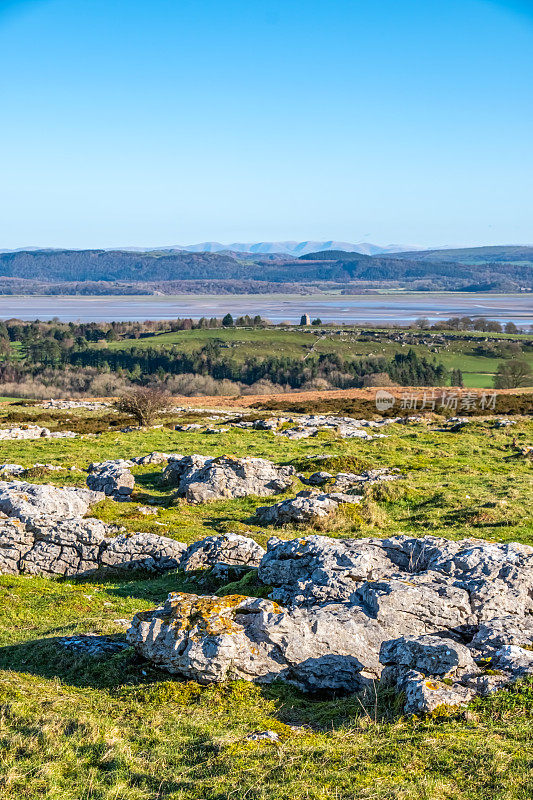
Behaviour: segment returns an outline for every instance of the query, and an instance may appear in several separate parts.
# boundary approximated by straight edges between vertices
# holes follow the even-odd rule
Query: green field
[[[0,576],[0,797],[57,800],[408,800],[523,800],[530,797],[533,684],[525,681],[486,700],[475,700],[468,708],[427,719],[407,719],[401,715],[399,700],[389,691],[378,690],[372,697],[308,697],[280,683],[264,689],[241,681],[208,687],[169,676],[136,657],[131,649],[95,659],[62,651],[56,637],[81,633],[124,635],[124,623],[137,611],[160,604],[170,590],[206,591],[177,572],[156,578],[140,574],[119,580],[56,580],[19,576]],[[405,479],[373,488],[355,513],[344,514],[320,532],[339,537],[382,536],[401,533],[533,543],[531,459],[518,457],[512,443],[532,444],[533,423],[521,417],[511,429],[494,429],[490,420],[474,420],[458,433],[433,431],[426,424],[393,425],[386,429],[387,438],[370,441],[340,439],[331,434],[293,442],[267,432],[233,429],[222,435],[175,431],[167,427],[121,433],[112,430],[75,439],[0,442],[1,461],[32,465],[36,462],[83,467],[93,460],[141,455],[151,451],[262,456],[312,472],[314,456],[329,455],[331,469],[342,470],[378,466],[399,467]],[[102,520],[120,522],[128,531],[149,530],[189,542],[220,531],[248,532],[262,544],[274,533],[290,539],[302,530],[259,528],[252,518],[256,507],[279,499],[243,498],[192,506],[173,500],[171,491],[161,483],[161,466],[134,469],[137,484],[131,503],[102,502],[91,512]],[[84,485],[85,473],[35,471],[27,479],[34,481]],[[246,740],[251,731],[271,729],[281,734],[279,744]],[[64,411],[72,427],[98,414],[84,411]],[[158,508],[157,516],[144,517],[138,509],[150,501]],[[30,421],[38,418],[38,408],[19,409]],[[3,423],[12,406],[2,407]]]
[[[191,353],[200,349],[210,341],[219,340],[224,354],[239,362],[254,357],[260,358],[275,355],[297,358],[302,358],[311,353],[318,355],[332,353],[350,357],[379,357],[392,358],[396,353],[413,349],[418,356],[439,361],[448,369],[460,369],[463,374],[464,386],[474,388],[488,388],[493,386],[493,376],[503,359],[476,355],[473,350],[477,342],[468,340],[467,336],[478,340],[489,339],[494,342],[513,340],[531,341],[531,336],[483,333],[447,334],[447,342],[443,345],[413,344],[405,345],[391,340],[392,331],[382,330],[374,341],[359,341],[366,338],[364,333],[360,336],[349,330],[337,329],[318,333],[312,329],[263,329],[224,328],[215,329],[169,332],[143,338],[122,340],[94,346],[104,346],[114,350],[153,347],[177,347],[180,352]],[[527,348],[523,356],[533,369],[533,348]],[[433,336],[426,332],[422,337],[430,342]]]

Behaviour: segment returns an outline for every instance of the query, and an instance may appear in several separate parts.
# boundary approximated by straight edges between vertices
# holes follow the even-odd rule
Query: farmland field
[[[460,332],[447,336],[445,343],[433,343],[430,333],[420,336],[422,343],[407,344],[393,340],[393,335],[405,333],[405,329],[388,330],[370,329],[375,332],[371,337],[361,333],[344,329],[315,331],[296,328],[288,329],[266,329],[220,328],[214,329],[168,332],[136,339],[126,339],[105,343],[105,347],[114,350],[125,350],[133,348],[175,347],[177,351],[189,354],[201,349],[210,341],[219,343],[223,353],[233,360],[241,362],[253,357],[260,358],[274,355],[301,359],[314,355],[337,354],[345,358],[359,357],[364,358],[378,357],[393,358],[396,353],[413,349],[419,357],[425,357],[442,363],[448,370],[461,369],[465,387],[487,388],[493,386],[493,377],[502,358],[475,354],[475,347],[485,340],[506,342],[510,340],[528,342],[532,337],[525,335],[471,333],[462,336]],[[524,351],[524,357],[533,369],[533,348]]]

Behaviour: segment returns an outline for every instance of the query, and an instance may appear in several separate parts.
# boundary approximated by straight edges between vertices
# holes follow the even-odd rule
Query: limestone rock
[[[203,683],[220,682],[234,677],[265,683],[282,678],[306,690],[361,688],[369,679],[362,673],[364,665],[352,652],[374,649],[380,634],[377,624],[362,615],[359,619],[342,607],[309,611],[298,609],[288,613],[271,601],[237,595],[220,597],[171,593],[162,608],[136,614],[127,635],[138,652],[161,668]]]
[[[284,491],[290,487],[295,471],[291,466],[280,467],[267,460],[258,458],[232,458],[225,456],[213,458],[197,455],[171,459],[163,474],[163,480],[177,487],[177,495],[185,498],[192,503],[201,503],[213,500],[251,495],[268,496]]]
[[[301,524],[312,522],[318,519],[327,517],[335,513],[341,503],[356,504],[360,502],[362,496],[340,493],[318,494],[308,491],[301,491],[294,498],[290,498],[274,505],[261,507],[256,510],[256,517],[260,524],[270,525]]]
[[[97,519],[74,517],[69,519],[42,518],[26,524],[14,519],[0,521],[0,574],[17,574],[22,573],[52,577],[59,576],[89,575],[101,571],[140,569],[160,572],[176,568],[186,545],[168,538],[148,533],[138,533],[130,535],[108,536],[112,529]]]
[[[102,492],[107,496],[113,497],[117,499],[123,499],[129,497],[133,490],[135,483],[134,477],[130,471],[130,467],[133,465],[131,461],[119,460],[114,461],[106,461],[99,464],[91,464],[89,468],[90,472],[87,478],[87,484],[90,489]]]
[[[479,657],[489,656],[507,645],[516,645],[520,647],[531,647],[533,643],[533,618],[529,615],[523,618],[509,615],[504,617],[495,618],[480,625],[477,632],[473,638],[470,645]]]
[[[415,670],[411,670],[404,677],[398,688],[405,693],[405,699],[404,713],[421,715],[433,712],[439,708],[454,707],[465,705],[475,697],[475,690],[459,684],[448,685],[437,680],[425,676]]]
[[[34,540],[33,535],[27,530],[25,525],[17,519],[0,520],[0,574],[18,574],[20,571],[20,560],[31,550]]]
[[[427,713],[441,706],[464,705],[476,694],[487,694],[532,670],[533,653],[525,648],[531,639],[532,621],[522,612],[533,587],[530,570],[533,559],[533,548],[517,545],[497,545],[469,540],[454,542],[434,537],[415,538],[404,536],[355,540],[312,536],[286,541],[272,538],[258,568],[259,580],[274,587],[268,600],[238,596],[222,598],[179,594],[170,594],[165,607],[135,616],[129,635],[138,652],[166,670],[203,682],[221,681],[233,676],[265,683],[281,678],[309,691],[328,689],[351,691],[380,676],[406,694],[407,713]],[[182,560],[197,558],[191,565],[212,564],[226,545],[219,536],[188,549]],[[504,614],[487,619],[498,597],[483,588],[495,583]],[[484,670],[479,654],[487,658],[498,674]],[[506,613],[514,601],[514,613]]]
[[[490,662],[491,668],[498,670],[503,670],[510,673],[514,676],[518,676],[526,674],[533,674],[533,652],[515,645],[506,645],[496,652]]]
[[[367,487],[377,483],[386,482],[399,479],[401,476],[398,472],[391,471],[386,468],[376,468],[378,469],[369,470],[360,474],[340,472],[335,475],[326,472],[315,472],[308,479],[301,475],[298,476],[303,483],[313,486],[323,486],[327,484],[331,491],[345,491],[353,489],[363,490]]]
[[[3,473],[5,475],[20,475],[26,471],[26,468],[21,465],[15,464],[5,463],[0,465],[0,473]]]
[[[478,671],[469,649],[464,645],[449,638],[445,638],[434,635],[426,635],[418,637],[406,636],[384,642],[381,647],[380,654],[380,662],[388,667],[388,674],[414,670],[426,676],[438,677],[457,676]],[[384,680],[386,669],[381,675]]]
[[[50,438],[73,438],[77,436],[76,432],[68,431],[60,431],[52,432],[47,428],[29,424],[18,427],[0,428],[0,440],[8,440]]]
[[[312,486],[323,486],[328,483],[334,480],[334,475],[326,471],[318,471],[310,475],[308,479],[306,479],[302,476],[298,476],[302,482],[306,483]]]
[[[265,550],[252,539],[238,534],[230,533],[225,535],[208,537],[190,545],[183,554],[180,563],[181,570],[190,571],[209,568],[217,564],[223,564],[233,566],[245,565],[251,568],[258,567]]]
[[[150,453],[145,456],[141,456],[135,457],[131,459],[132,463],[138,465],[142,466],[146,465],[153,464],[157,465],[168,461],[170,458],[174,457],[174,454],[169,454],[162,452],[155,451]]]
[[[109,570],[139,569],[157,572],[162,572],[177,568],[182,555],[186,548],[185,544],[169,538],[150,533],[136,533],[134,534],[123,534],[107,540],[100,556],[100,567]]]
[[[39,485],[13,480],[15,481],[0,481],[0,510],[10,517],[15,517],[26,523],[41,517],[69,518],[84,515],[92,504],[98,502],[104,498],[104,493],[83,488],[71,487],[57,487],[50,485]]]
[[[129,647],[127,642],[114,636],[108,636],[88,633],[65,637],[60,637],[56,639],[58,645],[68,650],[78,654],[95,658],[112,655],[120,651]]]
[[[531,609],[533,580],[533,548],[517,544],[498,544],[469,540],[455,542],[431,536],[418,539],[406,536],[397,536],[386,539],[333,539],[322,536],[307,536],[290,541],[270,540],[259,570],[259,576],[264,583],[275,587],[273,597],[286,604],[309,605],[330,601],[363,604],[369,612],[382,617],[400,612],[410,615],[409,602],[417,603],[417,614],[411,614],[414,621],[419,618],[434,619],[447,628],[460,624],[477,624],[509,614],[522,620]],[[398,634],[429,632],[403,630]]]

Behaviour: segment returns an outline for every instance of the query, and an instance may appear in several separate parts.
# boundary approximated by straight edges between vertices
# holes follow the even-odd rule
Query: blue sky
[[[533,2],[500,2],[485,0],[242,0],[40,0],[0,2],[0,156],[0,249],[30,245],[80,247],[186,244],[206,240],[334,239],[437,246],[533,242]]]

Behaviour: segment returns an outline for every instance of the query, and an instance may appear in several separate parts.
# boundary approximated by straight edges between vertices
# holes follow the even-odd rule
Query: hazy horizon
[[[12,248],[6,248],[0,247],[0,253],[40,250],[109,250],[141,252],[165,250],[194,248],[204,244],[219,244],[225,249],[231,249],[231,245],[246,244],[242,242],[232,242],[224,243],[213,240],[207,240],[203,242],[192,242],[188,244],[138,245],[122,245],[106,246],[96,245],[81,247],[73,247],[38,245],[29,245]],[[366,242],[344,242],[353,246],[370,244],[382,249],[395,248],[388,251],[392,253],[399,252],[468,249],[479,247],[533,247],[533,242],[499,242],[491,244],[459,244],[420,246],[411,244],[404,246],[364,241]],[[249,244],[275,244],[277,240],[268,240],[262,239],[255,242]],[[280,242],[285,243],[292,242],[296,244],[311,241],[310,239],[299,240],[290,239]],[[272,249],[271,253],[278,252]]]

